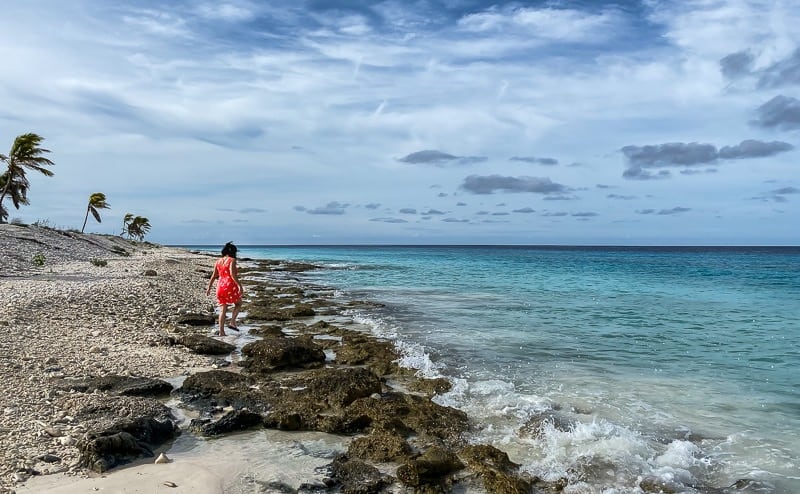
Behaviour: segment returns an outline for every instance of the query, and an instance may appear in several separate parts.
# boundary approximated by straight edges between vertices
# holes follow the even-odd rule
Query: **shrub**
[[[35,266],[39,266],[40,267],[44,265],[46,260],[44,255],[41,253],[36,253],[32,258],[32,262]]]
[[[107,266],[107,261],[103,259],[91,259],[90,261],[94,266],[103,267]]]

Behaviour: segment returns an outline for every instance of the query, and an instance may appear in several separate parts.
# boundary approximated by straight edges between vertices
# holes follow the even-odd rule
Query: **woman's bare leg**
[[[226,334],[224,330],[225,326],[225,322],[227,311],[227,304],[220,304],[220,312],[218,321],[219,325],[219,336],[225,336]]]
[[[241,302],[239,302],[233,305],[233,306],[230,324],[232,328],[237,328],[238,326],[237,321],[237,317],[240,311],[241,307]]]

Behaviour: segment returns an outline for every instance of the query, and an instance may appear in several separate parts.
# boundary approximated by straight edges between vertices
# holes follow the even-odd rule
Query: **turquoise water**
[[[301,275],[308,280],[338,288],[343,299],[367,299],[386,303],[385,308],[350,314],[380,334],[394,338],[405,354],[404,363],[428,375],[450,377],[455,389],[436,401],[465,410],[478,422],[474,441],[489,442],[504,450],[527,471],[548,479],[571,478],[569,493],[637,493],[640,479],[651,478],[680,487],[678,492],[712,492],[749,478],[745,492],[799,493],[800,483],[800,248],[538,248],[516,247],[242,247],[239,256],[313,262],[330,268]],[[531,434],[530,419],[544,415],[556,417]]]

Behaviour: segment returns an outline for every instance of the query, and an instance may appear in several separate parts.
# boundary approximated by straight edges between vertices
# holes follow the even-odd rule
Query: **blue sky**
[[[148,239],[164,243],[314,244],[413,243],[699,245],[800,244],[800,8],[794,0],[513,2],[468,0],[370,1],[318,0],[266,1],[174,1],[28,0],[5,3],[0,25],[0,150],[7,152],[16,134],[39,132],[52,154],[54,178],[31,175],[30,204],[10,217],[80,229],[89,194],[104,191],[113,209],[102,212],[103,224],[87,224],[87,231],[118,234],[125,212],[148,217],[153,227]]]

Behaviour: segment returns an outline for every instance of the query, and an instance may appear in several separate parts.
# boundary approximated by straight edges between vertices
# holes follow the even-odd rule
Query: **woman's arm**
[[[217,266],[215,263],[214,270],[214,271],[209,281],[206,292],[206,295],[209,295],[214,282],[218,277],[218,271]]]

